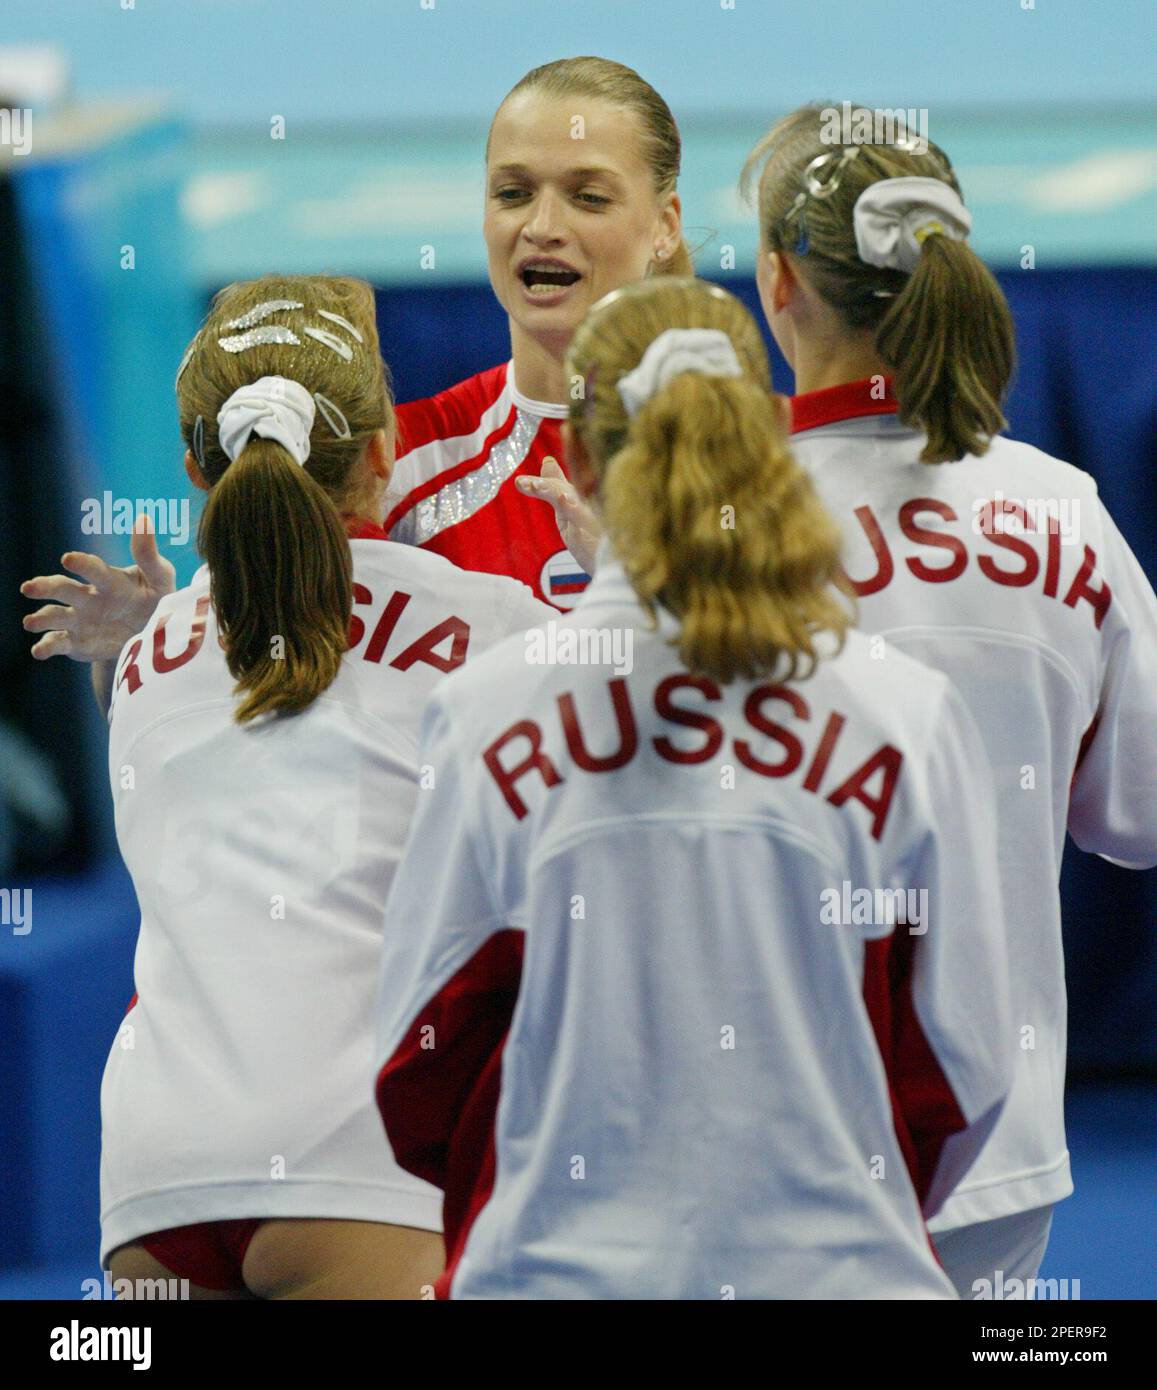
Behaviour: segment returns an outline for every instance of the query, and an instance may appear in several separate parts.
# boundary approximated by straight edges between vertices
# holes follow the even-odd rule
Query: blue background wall
[[[139,93],[150,88],[173,93],[207,125],[266,120],[274,111],[308,122],[422,122],[489,115],[515,77],[538,62],[572,53],[605,53],[642,70],[683,118],[788,106],[835,91],[870,104],[1110,104],[1153,100],[1152,64],[1142,60],[1155,23],[1149,0],[1118,0],[1106,7],[1079,0],[1041,0],[1028,10],[1017,0],[888,0],[733,0],[585,0],[576,6],[545,0],[433,0],[345,0],[329,5],[310,0],[138,0],[126,11],[118,0],[5,0],[3,41],[57,40],[73,54],[78,88],[88,97]]]

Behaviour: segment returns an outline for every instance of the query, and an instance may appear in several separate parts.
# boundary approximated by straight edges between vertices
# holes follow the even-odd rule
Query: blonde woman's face
[[[545,343],[565,345],[589,308],[610,291],[645,275],[660,251],[670,256],[680,240],[680,214],[678,196],[656,197],[650,172],[642,157],[639,117],[600,100],[555,98],[527,91],[506,102],[496,116],[490,137],[484,227],[492,287],[516,328]]]

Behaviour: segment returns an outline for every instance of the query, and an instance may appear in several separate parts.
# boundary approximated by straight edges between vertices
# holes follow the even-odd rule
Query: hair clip
[[[351,323],[341,315],[319,308],[316,312],[322,317],[341,326],[360,344],[364,344],[364,338],[361,332]]]
[[[796,196],[783,219],[785,227],[790,225],[796,216],[800,216],[800,226],[796,242],[793,249],[796,255],[806,255],[810,247],[810,239],[806,223],[805,207],[809,197],[822,200],[832,196],[839,186],[844,168],[860,154],[861,145],[851,145],[840,149],[827,151],[813,158],[805,168],[802,177],[803,188]],[[821,172],[834,162],[834,166],[826,180],[819,177]]]
[[[827,186],[819,177],[820,171],[828,167],[838,156],[836,151],[827,151],[812,159],[805,168],[802,177],[805,195],[820,198],[828,197],[834,190],[834,186]]]
[[[193,430],[193,453],[200,468],[204,469],[204,424],[202,415],[198,414],[195,420]]]
[[[862,147],[858,144],[843,148],[838,154],[835,150],[826,152],[816,157],[806,166],[803,177],[805,189],[814,198],[822,200],[832,196],[839,186],[843,170],[847,165],[859,156]],[[819,180],[819,172],[834,160],[836,162],[827,180]]]
[[[273,344],[300,345],[301,341],[291,329],[280,325],[269,325],[250,329],[238,335],[218,339],[218,346],[228,352],[235,353],[244,351],[252,347]]]
[[[335,335],[326,330],[309,326],[303,328],[304,333],[328,347],[347,362],[352,361],[353,351],[349,345]]]
[[[340,440],[349,440],[352,436],[348,422],[342,411],[331,401],[320,393],[314,393],[313,398],[318,408],[335,436]],[[340,430],[335,418],[341,422]]]
[[[305,307],[300,302],[283,299],[276,299],[259,303],[244,314],[225,323],[223,327],[227,329],[246,329],[254,326],[275,313]]]
[[[180,362],[176,375],[174,385],[178,387],[182,375],[188,366],[193,355],[199,335],[199,333],[197,333],[186,349],[184,354]]]

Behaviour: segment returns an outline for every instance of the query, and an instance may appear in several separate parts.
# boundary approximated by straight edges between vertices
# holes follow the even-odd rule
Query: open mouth
[[[582,278],[580,273],[558,262],[536,261],[523,265],[519,274],[519,278],[530,293],[545,296],[554,294],[575,284]]]

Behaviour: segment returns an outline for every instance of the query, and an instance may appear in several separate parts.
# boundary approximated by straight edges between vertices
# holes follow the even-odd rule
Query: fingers
[[[66,656],[70,654],[72,649],[71,636],[65,631],[55,631],[49,633],[40,639],[31,649],[31,654],[34,659],[43,661],[55,656]]]
[[[515,480],[523,493],[551,502],[557,512],[564,513],[569,517],[579,519],[586,514],[586,505],[556,459],[550,457],[544,461],[540,477],[521,476]]]
[[[576,559],[591,574],[601,533],[601,527],[589,504],[585,502],[556,461],[552,459],[543,463],[541,476],[521,475],[515,478],[516,485],[523,494],[551,503],[561,537]]]
[[[70,606],[59,604],[49,604],[23,617],[22,624],[26,632],[43,632],[71,629],[76,611]]]
[[[526,474],[517,476],[515,481],[520,490],[529,495],[544,496],[557,491],[559,486],[564,489],[573,489],[572,485],[557,459],[548,456],[543,462],[540,475]]]
[[[106,583],[112,572],[109,566],[98,556],[90,553],[69,551],[62,556],[61,563],[69,570],[79,575],[91,585],[99,587]]]
[[[172,589],[174,570],[172,564],[160,554],[151,520],[147,513],[142,512],[135,520],[130,542],[132,556],[148,586],[164,591]]]
[[[86,600],[96,596],[90,585],[83,584],[64,575],[40,576],[23,582],[20,586],[20,592],[25,598],[73,604],[81,607]]]
[[[579,500],[573,486],[563,477],[536,477],[523,475],[516,478],[516,485],[523,494],[549,502],[557,511],[561,509],[569,510],[574,508]]]

